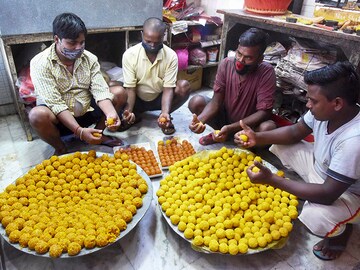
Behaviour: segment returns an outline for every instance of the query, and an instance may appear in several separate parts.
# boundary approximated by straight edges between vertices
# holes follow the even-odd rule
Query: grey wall
[[[78,15],[85,23],[88,29],[131,26],[140,26],[146,18],[154,16],[155,17],[162,18],[162,0],[68,0],[4,0],[0,0],[0,36],[50,32],[52,31],[52,21],[57,15],[63,12],[72,12]]]

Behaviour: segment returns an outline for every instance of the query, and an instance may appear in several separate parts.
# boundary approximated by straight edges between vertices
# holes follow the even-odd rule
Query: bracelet
[[[74,134],[76,136],[77,136],[77,132],[79,128],[80,128],[82,127],[78,126],[75,131]]]
[[[79,137],[82,142],[82,135],[84,128],[82,128],[80,132],[80,136]]]

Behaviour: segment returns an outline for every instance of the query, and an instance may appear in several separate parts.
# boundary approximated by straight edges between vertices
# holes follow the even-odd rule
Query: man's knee
[[[200,114],[206,105],[206,102],[203,96],[199,95],[195,95],[189,100],[188,107],[191,112],[197,114],[197,115]]]
[[[176,87],[175,92],[176,95],[181,97],[184,98],[188,98],[188,95],[189,97],[191,91],[190,84],[187,80],[179,80],[177,83]]]
[[[113,99],[114,106],[120,106],[124,105],[127,101],[127,97],[128,98],[126,90],[121,86],[119,85],[114,85],[110,87],[111,94],[112,93],[114,96],[114,101]]]
[[[56,118],[55,116],[48,107],[44,106],[37,106],[30,110],[28,117],[30,125],[33,127],[39,127],[43,125],[49,125],[49,124],[52,120]]]
[[[263,122],[259,125],[258,130],[260,132],[272,130],[277,128],[277,127],[274,121],[270,120]]]

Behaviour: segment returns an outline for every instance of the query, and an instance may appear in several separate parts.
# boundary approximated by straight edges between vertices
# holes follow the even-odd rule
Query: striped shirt
[[[74,62],[73,75],[69,72],[64,64],[60,60],[56,52],[55,43],[34,57],[30,63],[30,73],[37,97],[56,115],[65,110],[69,110],[76,117],[83,115],[87,112],[93,110],[90,105],[93,96],[96,102],[107,99],[113,100],[113,96],[101,73],[99,64],[95,55],[85,50],[83,54]]]

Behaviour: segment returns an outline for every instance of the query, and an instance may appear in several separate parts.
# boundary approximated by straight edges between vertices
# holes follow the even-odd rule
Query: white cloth
[[[327,237],[339,235],[344,231],[346,223],[359,223],[360,209],[360,196],[357,195],[347,190],[331,205],[323,205],[306,201],[299,216],[299,220],[314,234],[323,237]],[[299,143],[291,145],[272,145],[269,150],[276,155],[281,161],[284,166],[293,170],[306,182],[311,183],[316,183],[320,184],[324,182],[324,179],[314,170],[314,158],[313,156],[314,148],[313,144],[303,141]]]

